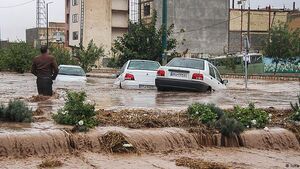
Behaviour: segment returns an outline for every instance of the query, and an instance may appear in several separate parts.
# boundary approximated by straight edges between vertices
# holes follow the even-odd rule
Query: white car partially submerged
[[[155,81],[157,89],[160,91],[167,90],[188,90],[204,92],[222,89],[225,89],[228,82],[227,80],[222,80],[222,79],[218,70],[216,67],[207,61],[202,59],[186,58],[174,58],[165,66],[160,67],[157,73],[157,77]]]
[[[158,69],[161,65],[160,66],[159,62],[147,60],[128,60],[123,66],[120,71],[116,81],[114,85],[118,85],[120,88],[135,89],[151,89],[155,88],[155,83],[156,73]]]
[[[79,66],[71,65],[60,65],[59,68],[58,76],[56,78],[56,82],[78,82],[85,83],[87,80],[86,74],[83,69]]]

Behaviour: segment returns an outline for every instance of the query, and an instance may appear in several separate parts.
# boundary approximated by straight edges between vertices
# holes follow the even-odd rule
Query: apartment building
[[[97,46],[103,46],[105,50],[107,56],[109,56],[113,41],[118,37],[121,36],[128,31],[128,23],[129,17],[128,10],[128,0],[65,0],[66,8],[66,46],[71,47],[79,47],[81,43],[85,48],[92,39]]]
[[[47,28],[45,27],[41,27],[43,28],[36,28],[26,29],[26,42],[29,44],[34,47],[38,47],[40,45],[46,45],[47,41]],[[50,44],[61,44],[65,43],[65,23],[61,22],[49,22],[48,35],[48,39]]]

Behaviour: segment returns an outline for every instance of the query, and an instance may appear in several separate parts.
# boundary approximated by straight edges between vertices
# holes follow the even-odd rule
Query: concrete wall
[[[36,41],[38,38],[38,30],[37,28],[33,28],[31,29],[26,29],[26,43],[32,46],[35,46]]]
[[[188,49],[190,53],[196,53],[223,54],[228,47],[228,32],[229,4],[229,0],[214,0],[210,1],[206,0],[169,0],[168,13],[168,25],[173,24],[175,25],[175,32],[174,37],[178,40],[179,44],[177,51],[182,52]],[[154,0],[154,6],[158,13],[158,25],[161,26],[162,14],[162,0]],[[179,33],[182,28],[186,31],[183,33]],[[183,40],[185,40],[184,45],[179,45]]]
[[[121,10],[129,12],[128,11],[128,0],[112,0],[112,10],[119,10],[119,11]]]
[[[113,11],[112,14],[112,27],[123,28],[128,28],[128,15],[127,11]]]
[[[289,27],[289,29],[293,30],[298,29],[300,29],[300,12],[297,12],[293,13],[288,16],[288,20],[289,22],[288,21]]]
[[[288,14],[288,11],[273,11],[269,13],[269,11],[263,10],[251,10],[250,13],[250,30],[253,31],[268,31],[269,29],[269,19],[270,17],[271,23],[271,25],[274,26],[278,25],[280,23],[286,23]],[[242,14],[241,10],[235,9],[237,10],[230,10],[230,31],[240,31],[241,29],[241,19],[242,21],[243,19],[242,26],[243,24],[243,31],[247,31],[248,25],[248,11],[244,10],[243,11],[243,15]],[[271,17],[268,16],[271,14]],[[242,16],[243,16],[242,20]]]
[[[112,44],[111,37],[112,27],[111,23],[112,17],[112,5],[111,0],[88,0],[90,1],[85,1],[85,10],[84,27],[84,31],[83,35],[84,37],[83,41],[83,45],[86,46],[88,45],[89,41],[93,39],[95,44],[98,46],[103,46],[106,50],[107,55],[108,53],[111,48],[111,42]]]
[[[263,49],[264,44],[269,36],[267,32],[251,32],[250,35],[251,51],[259,51]],[[232,53],[240,52],[241,50],[241,32],[239,31],[230,31],[229,36],[229,43],[230,49],[229,47],[229,52]]]

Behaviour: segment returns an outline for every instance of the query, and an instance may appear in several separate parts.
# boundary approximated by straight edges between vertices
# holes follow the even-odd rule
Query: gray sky
[[[35,27],[36,21],[35,22],[36,16],[36,3],[37,2],[33,1],[25,5],[12,8],[2,8],[6,7],[20,4],[31,1],[29,0],[0,0],[0,27],[2,34],[1,38],[5,40],[8,39],[11,41],[18,40],[18,39],[25,40],[25,29]],[[278,7],[282,8],[284,5],[288,8],[292,8],[292,3],[296,1],[296,7],[299,8],[300,6],[300,0],[251,0],[251,4],[252,8],[256,8],[259,6],[262,8],[270,4],[274,7]],[[49,21],[53,21],[64,22],[64,4],[65,0],[47,0],[47,3],[51,1],[55,3],[49,5]]]

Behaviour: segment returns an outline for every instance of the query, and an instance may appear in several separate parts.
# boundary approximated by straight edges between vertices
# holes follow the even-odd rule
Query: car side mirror
[[[224,80],[221,82],[225,85],[229,84],[228,83],[228,80]]]

